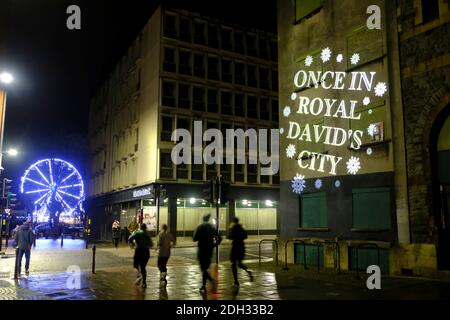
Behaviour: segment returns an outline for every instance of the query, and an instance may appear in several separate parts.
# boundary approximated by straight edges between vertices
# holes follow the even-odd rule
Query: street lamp
[[[14,157],[18,155],[18,150],[14,148],[11,148],[7,150],[6,153],[10,156]]]
[[[13,82],[14,81],[14,77],[9,73],[8,72],[4,72],[0,74],[0,81],[3,83],[8,85],[9,84]]]

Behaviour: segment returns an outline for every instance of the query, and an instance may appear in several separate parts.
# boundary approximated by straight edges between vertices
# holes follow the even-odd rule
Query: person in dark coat
[[[247,234],[245,230],[241,224],[239,224],[239,219],[236,217],[234,217],[230,226],[227,237],[228,239],[232,240],[232,246],[230,254],[230,260],[232,264],[232,270],[234,281],[234,286],[239,288],[239,284],[237,272],[237,267],[241,268],[247,272],[250,278],[250,281],[253,281],[252,273],[248,270],[247,266],[242,263],[244,259],[245,255],[245,247],[244,240],[247,239]]]
[[[112,237],[114,245],[117,250],[120,239],[121,235],[121,231],[120,222],[116,220],[115,220],[112,226]]]
[[[154,246],[150,234],[147,230],[146,224],[141,224],[140,229],[135,231],[129,238],[129,242],[134,241],[135,245],[135,252],[133,260],[133,265],[137,272],[137,276],[136,283],[137,285],[141,284],[142,288],[147,288],[146,278],[147,278],[146,266],[150,258],[150,248]]]
[[[25,259],[26,261],[25,266],[25,270],[27,277],[29,274],[30,260],[31,250],[34,239],[34,235],[31,228],[31,221],[28,220],[20,227],[15,236],[15,241],[17,245],[18,249],[18,262],[17,266],[18,270],[18,274],[20,275],[23,255],[25,255]]]
[[[215,280],[211,277],[208,271],[213,253],[214,248],[221,243],[222,239],[216,228],[208,222],[211,216],[212,215],[208,214],[203,217],[203,223],[199,225],[194,233],[193,240],[198,243],[198,259],[202,273],[202,286],[200,289],[201,293],[206,291],[206,283],[208,279],[213,285],[213,291],[216,291],[217,284]]]

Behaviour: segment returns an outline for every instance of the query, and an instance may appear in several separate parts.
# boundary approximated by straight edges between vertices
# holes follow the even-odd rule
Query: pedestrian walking
[[[230,260],[232,264],[232,272],[234,281],[234,285],[237,289],[239,286],[237,271],[237,266],[245,271],[246,271],[250,278],[250,281],[253,281],[253,276],[251,272],[245,264],[244,266],[243,262],[245,255],[245,247],[244,240],[247,239],[247,233],[243,227],[239,222],[239,218],[234,217],[228,231],[227,238],[232,240],[232,246],[230,254]]]
[[[31,222],[32,221],[28,220],[20,227],[15,236],[15,241],[19,250],[18,253],[18,260],[17,271],[20,277],[21,267],[23,255],[25,255],[25,272],[28,277],[29,273],[30,261],[31,252],[31,248],[34,240],[34,236],[31,227]]]
[[[121,236],[121,231],[120,222],[117,220],[116,219],[113,223],[112,228],[112,237],[115,248],[117,249]]]
[[[150,248],[154,246],[150,234],[147,230],[146,224],[141,224],[140,229],[135,231],[129,238],[129,241],[135,242],[135,251],[133,261],[133,266],[137,271],[137,275],[136,284],[141,285],[142,289],[147,287],[147,277],[146,266],[150,258]]]
[[[135,231],[139,229],[139,226],[137,222],[136,221],[136,217],[133,217],[133,218],[129,223],[127,227],[127,228],[129,235],[132,235]],[[134,245],[134,244],[132,242],[131,247],[132,249]]]
[[[214,247],[218,246],[221,243],[222,239],[216,228],[209,223],[211,215],[208,214],[203,217],[203,223],[198,226],[194,234],[193,239],[194,241],[198,242],[198,259],[202,273],[202,286],[200,289],[201,292],[205,292],[207,280],[211,282],[213,287],[213,291],[216,291],[217,285],[217,281],[213,279],[210,275],[208,271],[213,253]]]
[[[167,263],[170,257],[172,244],[175,244],[175,239],[173,235],[168,231],[168,226],[165,224],[163,224],[162,229],[158,236],[157,246],[159,250],[158,255],[158,266],[160,273],[160,281],[164,282],[165,286],[167,283]]]

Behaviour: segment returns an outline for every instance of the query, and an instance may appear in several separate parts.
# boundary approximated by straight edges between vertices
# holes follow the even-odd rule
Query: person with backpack
[[[133,259],[133,266],[137,271],[137,275],[136,284],[141,285],[142,289],[147,287],[147,276],[146,267],[148,262],[150,258],[150,250],[153,246],[153,244],[150,233],[147,231],[147,227],[144,223],[140,225],[139,231],[137,230],[129,237],[129,241],[135,242],[135,251]]]

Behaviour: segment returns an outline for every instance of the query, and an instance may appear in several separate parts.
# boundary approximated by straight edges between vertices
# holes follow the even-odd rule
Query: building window
[[[176,52],[174,48],[170,48],[166,47],[165,49],[164,47],[164,55],[163,70],[167,72],[176,72],[176,67],[175,52]]]
[[[194,87],[193,90],[193,99],[194,97],[193,105],[193,109],[197,111],[205,111],[205,89],[202,87]]]
[[[160,153],[160,178],[165,179],[173,179],[173,166],[171,158],[171,151],[165,151],[161,150]]]
[[[218,113],[218,94],[217,89],[208,89],[208,101],[207,112],[216,113]]]
[[[246,41],[247,55],[256,57],[257,55],[257,42],[256,35],[252,34],[247,34],[246,37]]]
[[[260,119],[263,120],[270,120],[270,112],[269,99],[267,98],[260,98]]]
[[[181,84],[181,82],[178,86],[178,106],[179,108],[190,109],[190,105],[191,101],[190,96],[190,85],[186,84]]]
[[[191,24],[189,19],[187,18],[182,17],[181,19],[180,17],[180,40],[187,42],[191,42],[192,41],[191,36]]]
[[[175,15],[167,14],[166,13],[164,20],[164,36],[167,37],[171,38],[175,38],[177,37],[177,33],[176,22],[177,18]]]
[[[430,22],[439,18],[439,0],[421,0],[422,12],[422,23],[424,24]]]
[[[271,80],[272,84],[272,91],[274,91],[278,92],[278,74],[277,70],[272,70],[271,74],[272,78]]]
[[[260,38],[259,41],[259,57],[266,60],[269,58],[269,54],[268,49],[267,39],[263,38]]]
[[[161,132],[160,137],[161,141],[171,141],[171,137],[173,129],[173,118],[170,116],[165,116],[163,115],[161,119]]]
[[[244,95],[239,93],[235,93],[234,96],[234,115],[236,116],[245,117],[245,110],[244,99]]]
[[[298,22],[304,18],[305,18],[318,11],[322,6],[323,0],[295,0],[295,22]]]
[[[219,48],[219,43],[218,39],[219,35],[217,26],[208,25],[208,46],[214,48]]]
[[[195,21],[194,24],[194,43],[202,45],[205,45],[206,43],[205,28],[206,26],[204,22]]]
[[[191,52],[183,50],[180,50],[179,53],[179,73],[181,74],[188,75],[192,75],[191,62]]]
[[[271,61],[277,62],[278,60],[278,44],[276,40],[271,40],[270,43],[270,55]]]
[[[277,174],[272,175],[272,184],[277,185],[279,185],[280,181],[280,179],[279,172],[275,173]]]
[[[197,180],[202,181],[203,179],[203,164],[194,164],[194,156],[192,152],[191,171],[191,180]]]
[[[249,86],[257,88],[258,84],[257,79],[257,67],[254,65],[250,65],[250,63],[247,67],[248,73],[247,71],[248,77],[248,84]]]
[[[258,169],[258,168],[257,164],[247,164],[247,183],[257,183]]]
[[[178,118],[177,121],[177,129],[184,129],[190,132],[190,120],[187,118]]]
[[[245,182],[244,169],[244,164],[238,164],[237,161],[237,157],[235,157],[234,163],[235,173],[235,182]]]
[[[391,214],[390,191],[389,187],[383,187],[381,188],[360,188],[352,190],[353,212],[353,229],[368,230],[389,230],[391,227]]]
[[[250,118],[254,119],[258,119],[258,99],[256,96],[252,96],[248,95],[247,98],[247,117]]]
[[[270,72],[268,68],[262,67],[260,67],[259,70],[260,82],[259,82],[261,90],[262,89],[269,90],[270,88],[269,76]]]
[[[232,31],[233,30],[224,28],[222,29],[221,30],[221,49],[224,50],[231,51],[233,50],[232,41]]]
[[[305,228],[327,228],[327,209],[326,192],[319,192],[317,193],[312,193],[304,194],[299,197],[301,211],[300,214],[300,227]]]
[[[232,62],[229,60],[222,59],[222,81],[230,83],[232,83]]]
[[[278,101],[277,99],[273,99],[271,100],[272,106],[272,119],[270,119],[274,122],[279,122],[279,108]]]
[[[207,169],[207,180],[209,180],[217,176],[217,171],[216,164],[212,164],[210,165],[206,165]]]
[[[176,168],[177,179],[188,179],[188,175],[189,173],[187,164],[183,163],[181,163],[177,165]],[[180,156],[183,156],[183,151],[181,151],[180,154]]]
[[[244,63],[236,62],[234,64],[235,71],[234,74],[235,75],[234,82],[235,84],[244,85],[246,84],[245,73],[245,67]]]
[[[202,54],[195,54],[194,57],[194,76],[197,77],[201,78],[205,78],[205,56]]]
[[[245,54],[244,37],[243,33],[238,31],[234,33],[234,41],[235,39],[234,48],[236,53]]]
[[[219,61],[218,57],[208,56],[208,79],[213,80],[220,80],[219,74],[220,76],[219,69]]]
[[[176,86],[174,82],[167,81],[163,81],[163,86],[162,91],[163,89],[162,105],[168,107],[176,107],[176,101],[175,88]]]
[[[221,93],[221,113],[227,115],[232,115],[232,96],[231,92],[223,91]]]

